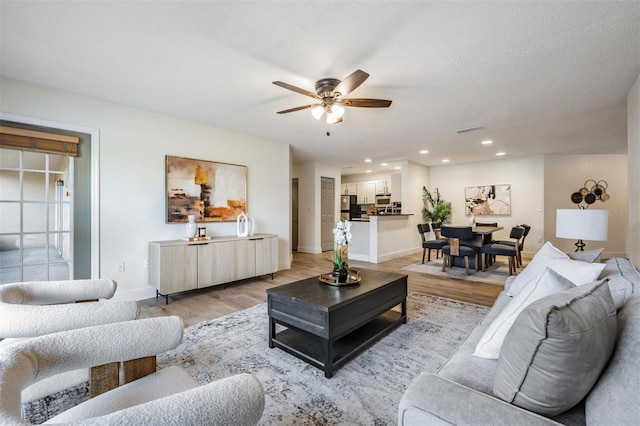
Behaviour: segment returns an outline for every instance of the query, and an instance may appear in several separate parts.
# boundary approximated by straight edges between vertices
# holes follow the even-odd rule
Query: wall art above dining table
[[[466,215],[511,215],[511,184],[493,184],[487,185],[469,186],[465,187],[465,199]]]

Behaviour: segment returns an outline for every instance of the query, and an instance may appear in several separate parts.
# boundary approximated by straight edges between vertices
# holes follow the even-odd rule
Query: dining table
[[[460,244],[463,245],[477,247],[479,250],[483,244],[491,243],[493,233],[504,229],[504,227],[498,226],[481,226],[472,226],[473,237],[472,239],[460,240]],[[453,266],[465,267],[463,258],[459,257],[453,257]],[[475,259],[471,258],[469,260],[469,267],[475,269]],[[467,227],[470,225],[462,226],[451,226],[454,227]],[[447,227],[451,225],[443,225]]]

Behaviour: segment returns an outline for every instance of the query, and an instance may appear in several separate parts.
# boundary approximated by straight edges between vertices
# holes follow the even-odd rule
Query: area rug
[[[489,267],[484,272],[480,270],[476,271],[472,267],[468,276],[464,267],[458,267],[446,268],[445,272],[442,271],[442,258],[439,259],[433,259],[429,262],[422,263],[418,262],[402,268],[403,270],[441,277],[453,278],[462,280],[479,282],[500,285],[504,284],[509,275],[509,271],[508,264],[499,260]],[[518,267],[518,271],[522,269]]]
[[[243,372],[249,372],[258,377],[265,389],[265,408],[260,425],[392,425],[397,423],[397,409],[401,396],[411,381],[422,371],[436,372],[486,313],[489,308],[426,295],[410,294],[408,300],[408,323],[400,326],[358,356],[336,371],[331,379],[325,378],[322,371],[277,348],[268,349],[268,320],[266,303],[218,319],[200,323],[186,329],[183,345],[158,357],[159,366],[179,365],[183,367],[202,384]]]
[[[325,378],[322,371],[277,348],[268,349],[268,326],[267,307],[265,303],[217,319],[199,323],[185,330],[183,343],[177,348],[158,356],[158,369],[175,365],[183,367],[202,384],[243,372],[253,373],[262,383],[265,390],[265,407],[260,425],[395,425],[397,421],[397,408],[402,395],[412,380],[422,372],[436,372],[484,316],[489,308],[432,296],[410,293],[408,299],[408,323],[401,325],[336,371],[331,379]],[[87,383],[23,406],[26,416],[34,423],[41,423],[59,412],[88,398]]]

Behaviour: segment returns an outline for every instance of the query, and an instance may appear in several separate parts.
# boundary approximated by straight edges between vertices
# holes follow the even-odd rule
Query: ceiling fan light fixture
[[[311,109],[311,113],[316,120],[320,120],[324,112],[324,109],[322,105],[319,105]]]

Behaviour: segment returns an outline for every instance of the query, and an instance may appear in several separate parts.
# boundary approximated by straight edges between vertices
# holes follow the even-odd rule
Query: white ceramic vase
[[[188,238],[192,238],[196,236],[197,229],[197,225],[195,222],[195,215],[188,215],[188,222],[186,225],[186,237]]]

